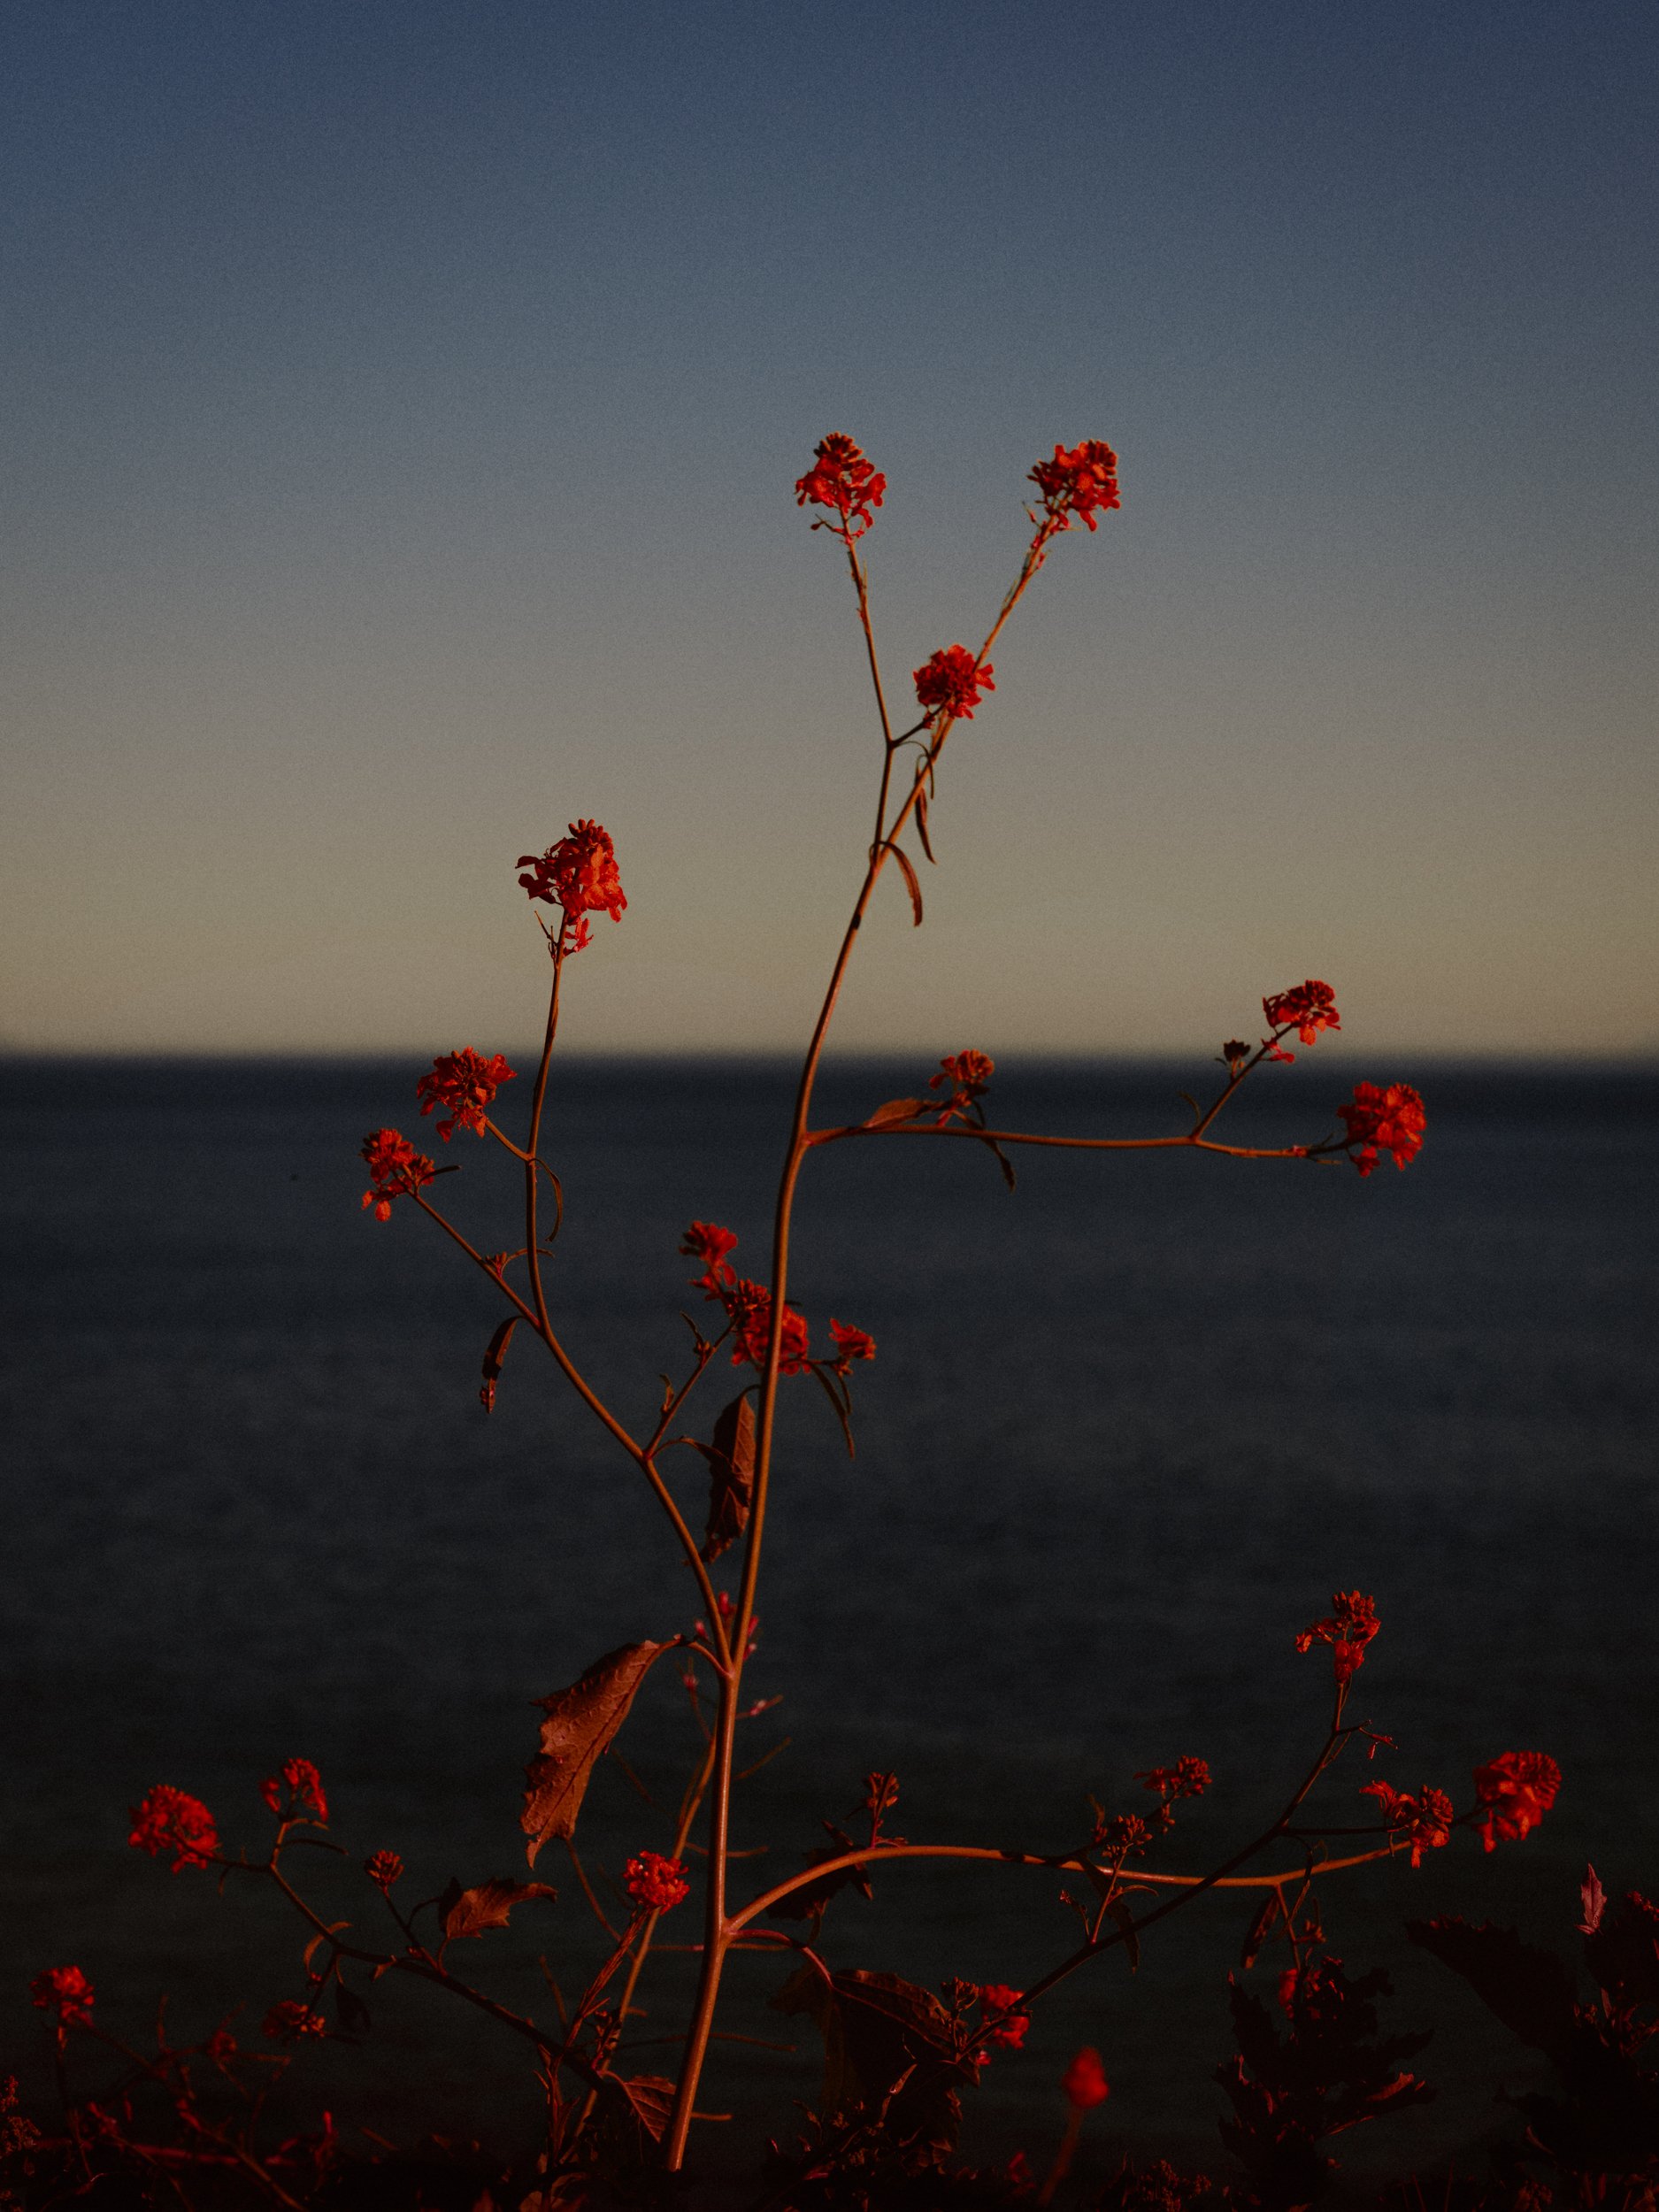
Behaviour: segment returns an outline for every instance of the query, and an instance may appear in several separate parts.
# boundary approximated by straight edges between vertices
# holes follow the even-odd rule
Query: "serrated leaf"
[[[907,854],[895,843],[889,842],[887,848],[901,869],[910,897],[913,912],[913,926],[920,926],[923,920],[923,904],[920,886],[915,869]]]
[[[918,1097],[893,1099],[878,1107],[860,1125],[867,1129],[874,1129],[916,1118],[927,1110],[932,1102]]]
[[[607,2083],[618,2094],[629,2120],[653,2146],[660,2141],[672,2116],[676,2090],[673,2079],[643,2075],[627,2078],[607,2076]]]
[[[705,1537],[699,1555],[707,1563],[719,1557],[747,1527],[752,1499],[755,1461],[755,1417],[749,1394],[745,1391],[723,1410],[716,1423],[710,1445],[694,1444],[710,1469],[711,1481]]]
[[[510,1878],[495,1878],[466,1890],[453,1878],[438,1903],[445,1942],[478,1936],[488,1930],[508,1927],[510,1913],[515,1905],[536,1898],[556,1899],[557,1893],[551,1886],[541,1883],[519,1884]]]
[[[541,1727],[539,1750],[528,1763],[521,1826],[530,1839],[526,1855],[532,1865],[545,1843],[571,1837],[594,1766],[618,1732],[651,1665],[672,1640],[629,1644],[598,1659],[572,1686],[540,1701],[547,1716]]]

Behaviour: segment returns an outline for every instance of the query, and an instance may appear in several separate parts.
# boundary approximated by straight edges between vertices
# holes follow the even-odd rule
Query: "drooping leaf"
[[[1605,1892],[1593,1865],[1586,1865],[1586,1878],[1579,1889],[1584,1917],[1578,1932],[1586,1936],[1594,1936],[1600,1927],[1605,1909]]]
[[[671,1641],[643,1641],[620,1647],[597,1660],[572,1686],[540,1701],[547,1717],[541,1725],[539,1750],[528,1763],[521,1826],[530,1839],[526,1855],[533,1865],[540,1849],[549,1841],[571,1837],[594,1766],[618,1732],[651,1665],[671,1645]]]
[[[918,1097],[906,1097],[891,1100],[878,1107],[860,1125],[868,1129],[880,1128],[916,1118],[927,1110],[931,1102]]]
[[[1247,1971],[1253,1966],[1282,1909],[1282,1901],[1279,1891],[1272,1890],[1251,1922],[1240,1955],[1240,1970]]]
[[[928,816],[928,803],[926,792],[918,792],[915,810],[915,819],[922,847],[930,864],[936,864],[929,836]]]
[[[772,1918],[819,1920],[828,1902],[845,1887],[856,1887],[867,1901],[873,1895],[865,1865],[843,1866],[811,1883],[805,1884],[768,1909]],[[858,1847],[836,1824],[826,1819],[822,1824],[832,1839],[830,1845],[808,1855],[807,1868],[824,1861],[836,1858]]]
[[[1140,1958],[1138,1934],[1132,1909],[1127,1901],[1120,1896],[1108,1901],[1106,1908],[1109,1916],[1118,1926],[1123,1937],[1125,1949],[1132,1973],[1138,1971]]]
[[[1524,2042],[1549,2055],[1563,2052],[1572,2025],[1574,1991],[1572,1976],[1559,1956],[1523,1942],[1517,1931],[1447,1916],[1406,1924],[1409,1937],[1463,1977],[1499,2019]]]
[[[849,1458],[856,1457],[856,1447],[850,1419],[850,1402],[844,1381],[820,1363],[813,1362],[810,1370],[823,1388],[836,1413]]]
[[[887,848],[901,869],[910,897],[913,913],[913,926],[920,926],[923,920],[923,902],[919,881],[913,865],[907,854],[896,843],[889,842]]]
[[[336,1978],[334,1986],[334,2001],[337,2020],[342,2030],[349,2033],[365,2034],[371,2031],[372,2020],[369,2009],[362,1998]]]
[[[509,1878],[495,1878],[466,1890],[453,1878],[438,1903],[445,1942],[480,1935],[488,1930],[506,1927],[514,1905],[536,1898],[556,1899],[556,1890],[543,1883],[520,1884]]]
[[[501,1375],[505,1355],[517,1325],[518,1317],[513,1316],[502,1322],[493,1333],[486,1350],[481,1367],[482,1383],[480,1396],[486,1412],[493,1411],[495,1385]]]
[[[720,1556],[747,1527],[752,1498],[755,1462],[755,1418],[749,1395],[744,1391],[718,1417],[710,1445],[695,1444],[710,1467],[711,1479],[707,1525],[700,1557],[708,1563]]]

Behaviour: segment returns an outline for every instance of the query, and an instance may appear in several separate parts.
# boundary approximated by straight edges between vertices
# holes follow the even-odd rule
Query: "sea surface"
[[[1409,1916],[1465,1910],[1568,1948],[1585,1861],[1614,1889],[1659,1886],[1659,1646],[1655,1640],[1659,1082],[1653,1069],[1354,1064],[1325,1044],[1231,1110],[1241,1141],[1317,1138],[1356,1075],[1408,1076],[1428,1099],[1429,1140],[1408,1173],[1165,1155],[1022,1154],[1015,1194],[978,1146],[906,1139],[847,1143],[808,1164],[790,1292],[823,1345],[830,1315],[872,1332],[879,1357],[856,1375],[856,1459],[810,1378],[788,1385],[763,1585],[751,1757],[787,1743],[741,1790],[742,1880],[777,1878],[856,1807],[869,1770],[896,1770],[907,1836],[1061,1851],[1087,1838],[1088,1793],[1115,1810],[1145,1805],[1135,1771],[1193,1752],[1215,1776],[1151,1865],[1199,1871],[1268,1822],[1324,1733],[1330,1667],[1292,1640],[1340,1588],[1374,1594],[1382,1620],[1352,1706],[1399,1747],[1350,1754],[1315,1801],[1333,1828],[1366,1818],[1362,1781],[1442,1785],[1466,1804],[1474,1763],[1508,1747],[1550,1751],[1565,1779],[1544,1827],[1486,1860],[1467,1833],[1413,1873],[1402,1860],[1329,1880],[1322,1895],[1329,1948],[1394,1976],[1390,2025],[1438,2027],[1418,2067],[1442,2092],[1424,2113],[1350,2137],[1356,2171],[1470,2158],[1533,2063],[1402,1932]],[[77,1960],[96,1982],[102,2015],[142,2037],[165,1990],[181,2038],[240,2004],[239,2032],[300,1986],[297,1939],[278,1900],[127,1851],[127,1809],[159,1779],[204,1797],[234,1846],[266,1834],[257,1784],[287,1755],[317,1761],[349,1852],[397,1848],[411,1897],[526,1868],[517,1816],[534,1707],[606,1649],[687,1627],[698,1607],[653,1502],[533,1341],[512,1346],[492,1417],[479,1406],[480,1361],[499,1311],[490,1285],[405,1204],[385,1226],[360,1210],[362,1132],[415,1121],[411,1066],[383,1061],[4,1061],[5,1494],[0,2045],[38,2085],[42,2041],[22,1985],[44,1965]],[[557,1325],[602,1392],[638,1425],[685,1361],[697,1302],[675,1245],[693,1217],[730,1224],[759,1275],[792,1075],[780,1062],[636,1060],[561,1065],[546,1126],[567,1210],[549,1279]],[[1138,1973],[1117,1953],[1074,1977],[972,2100],[968,2141],[987,2155],[1044,2149],[1057,2127],[1056,2072],[1079,2041],[1100,2047],[1114,2087],[1091,2147],[1215,2160],[1227,1994],[1251,1906],[1210,1896],[1147,1939]],[[380,1985],[368,2039],[308,2055],[290,2089],[383,2129],[534,2139],[537,2092],[517,2043],[434,1993]],[[913,1865],[833,1907],[821,1941],[831,1963],[1023,1985],[1069,1949],[1076,1926],[1052,1873]],[[578,1847],[602,1903],[629,1851],[665,1846],[697,1726],[673,1663],[661,1665],[585,1811]],[[1193,1066],[1142,1062],[1011,1067],[993,1092],[1002,1126],[1117,1135],[1179,1130]],[[704,2101],[716,2111],[764,2102],[773,2131],[817,2084],[810,2030],[766,2007],[784,1970],[762,1955],[734,1962],[728,2027]],[[549,2008],[543,1975],[579,1982],[598,1939],[572,1866],[556,1847],[536,1867],[561,1893],[465,1949],[467,1969],[513,2005]],[[437,1194],[488,1249],[516,1243],[520,1185],[495,1147],[458,1135]],[[855,1118],[919,1079],[910,1068],[844,1061],[826,1076],[826,1113]],[[639,2069],[667,2071],[682,1952],[642,1988]],[[373,1928],[374,1898],[345,1863],[313,1851],[306,1874],[329,1913]],[[701,1436],[741,1379],[723,1364],[692,1404]],[[700,1521],[707,1476],[683,1449],[672,1479]]]

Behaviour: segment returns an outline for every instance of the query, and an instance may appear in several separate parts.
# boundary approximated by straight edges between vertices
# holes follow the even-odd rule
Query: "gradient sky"
[[[1655,942],[1659,12],[1643,4],[1417,4],[626,0],[591,6],[455,0],[10,0],[0,20],[5,489],[1,1041],[25,1048],[512,1048],[537,1029],[544,968],[512,863],[582,813],[613,830],[631,905],[572,972],[569,1041],[598,1048],[780,1046],[802,1036],[861,864],[878,761],[845,575],[791,495],[824,431],[854,434],[891,479],[868,555],[895,687],[934,646],[981,635],[1019,553],[1025,471],[1056,441],[1105,436],[1122,454],[1123,512],[1068,536],[996,651],[997,694],[946,755],[924,931],[884,888],[841,1033],[862,1047],[1208,1050],[1250,1026],[1262,994],[1313,974],[1336,984],[1356,1073],[1382,1048],[1648,1052],[1659,1048]]]

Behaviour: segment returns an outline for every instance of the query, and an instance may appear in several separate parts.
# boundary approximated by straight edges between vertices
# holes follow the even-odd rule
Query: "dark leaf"
[[[362,1998],[336,1978],[334,1987],[334,2001],[337,2020],[342,2030],[349,2033],[366,2034],[371,2031],[372,2022],[369,2009]]]
[[[866,1900],[873,1896],[866,1868],[863,1864],[839,1868],[817,1881],[805,1884],[769,1909],[772,1918],[818,1920],[830,1900],[846,1887],[856,1887]],[[809,1855],[806,1863],[809,1868],[823,1861],[836,1858],[857,1847],[834,1824],[826,1820],[822,1824],[832,1839],[830,1846]]]
[[[915,811],[916,823],[922,847],[930,864],[935,864],[935,857],[931,846],[928,829],[928,804],[926,794],[923,791],[918,793]]]
[[[923,904],[920,886],[915,869],[907,854],[895,843],[890,843],[887,847],[902,872],[912,904],[914,926],[920,926],[923,920]]]
[[[1140,1961],[1138,1936],[1132,1910],[1126,1900],[1119,1896],[1107,1902],[1107,1912],[1121,1932],[1131,1971],[1138,1971]]]
[[[1585,1955],[1598,1985],[1624,2004],[1659,2004],[1659,1909],[1638,1892],[1625,1895],[1585,1941]]]
[[[812,1363],[811,1371],[824,1389],[837,1415],[849,1458],[856,1455],[845,1386],[821,1363]]]
[[[718,1558],[747,1527],[752,1497],[755,1461],[755,1417],[749,1395],[745,1391],[723,1410],[715,1425],[711,1445],[695,1445],[710,1468],[711,1482],[705,1538],[699,1555],[706,1563]]]
[[[626,2115],[641,2136],[653,2145],[659,2143],[671,2118],[675,2095],[675,2083],[672,2078],[647,2076],[623,2078],[610,2075],[606,2079],[623,2103]]]
[[[861,1125],[865,1128],[878,1128],[917,1118],[929,1109],[930,1102],[917,1096],[891,1100],[878,1107]]]
[[[494,1411],[495,1386],[502,1372],[505,1354],[517,1325],[517,1316],[510,1317],[499,1325],[492,1335],[485,1353],[481,1370],[483,1383],[480,1396],[486,1411]]]
[[[557,1892],[543,1883],[519,1884],[509,1878],[496,1878],[465,1891],[453,1878],[438,1903],[445,1942],[480,1935],[487,1930],[507,1927],[513,1906],[534,1898],[556,1899]]]
[[[1455,1916],[1406,1924],[1409,1937],[1463,1977],[1499,2019],[1524,2042],[1549,2055],[1563,2051],[1572,2024],[1574,1989],[1571,1972],[1556,1955],[1524,1943],[1515,1930],[1471,1924]]]
[[[539,1850],[552,1839],[571,1837],[594,1766],[618,1731],[650,1666],[672,1642],[641,1641],[615,1650],[596,1661],[572,1687],[540,1701],[547,1716],[540,1729],[540,1749],[528,1763],[521,1826],[530,1839],[526,1856],[533,1865]]]

